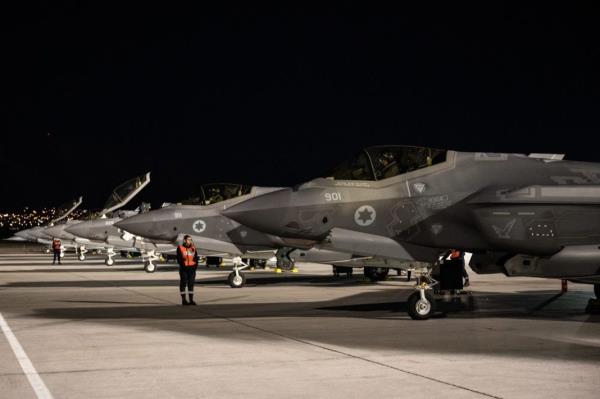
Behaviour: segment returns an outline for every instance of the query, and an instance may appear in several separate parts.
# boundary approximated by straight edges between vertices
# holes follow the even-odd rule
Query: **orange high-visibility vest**
[[[184,266],[189,267],[197,266],[195,259],[196,257],[196,250],[194,246],[187,248],[185,246],[181,245],[180,244],[179,249],[181,252]]]
[[[461,251],[457,250],[451,250],[451,253],[450,258],[452,259],[456,259],[461,257]]]

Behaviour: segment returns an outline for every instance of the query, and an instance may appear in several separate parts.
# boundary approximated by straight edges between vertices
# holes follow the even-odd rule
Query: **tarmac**
[[[367,283],[358,269],[354,277],[333,277],[329,265],[301,264],[299,273],[248,272],[248,284],[242,289],[231,289],[225,281],[230,268],[199,268],[196,284],[196,306],[181,307],[176,265],[162,263],[156,273],[145,274],[139,261],[116,257],[116,266],[106,267],[100,255],[81,263],[68,253],[62,265],[51,266],[51,255],[35,252],[19,254],[0,250],[0,314],[5,321],[0,336],[0,398],[236,398],[433,398],[598,398],[600,383],[600,316],[585,313],[586,302],[594,296],[592,286],[569,283],[568,293],[560,293],[560,281],[471,274],[470,310],[457,306],[445,315],[425,321],[412,321],[406,313],[405,303],[414,283],[393,274],[386,282]]]

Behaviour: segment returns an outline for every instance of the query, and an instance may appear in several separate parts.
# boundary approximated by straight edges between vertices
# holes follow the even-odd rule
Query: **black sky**
[[[225,181],[264,185],[292,185],[315,177],[364,146],[376,144],[412,144],[463,150],[510,152],[565,152],[570,159],[600,161],[596,137],[600,129],[599,107],[600,33],[597,10],[582,8],[516,8],[499,5],[438,8],[428,3],[419,9],[375,10],[381,16],[369,16],[367,10],[345,8],[320,11],[321,16],[299,16],[301,10],[212,10],[141,6],[128,8],[103,6],[57,7],[48,3],[6,12],[2,38],[0,176],[3,186],[0,209],[57,204],[83,193],[86,207],[100,207],[112,186],[151,169],[154,181],[140,198],[155,202],[179,200],[190,191],[190,183]]]

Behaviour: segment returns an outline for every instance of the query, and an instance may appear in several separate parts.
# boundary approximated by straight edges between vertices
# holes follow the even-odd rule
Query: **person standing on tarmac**
[[[185,235],[183,239],[183,244],[177,247],[177,260],[179,265],[180,285],[180,293],[183,306],[190,305],[196,305],[193,299],[194,286],[199,257],[191,238],[189,235]],[[186,286],[187,289],[189,300],[186,300]]]
[[[450,252],[450,259],[457,262],[460,262],[462,270],[462,276],[464,280],[463,286],[466,287],[470,286],[469,277],[465,267],[464,253],[465,252],[453,249]]]
[[[54,238],[52,242],[53,258],[53,265],[56,264],[57,259],[58,261],[59,266],[61,264],[61,260],[60,256],[61,252],[61,248],[62,244],[60,240],[56,238]]]

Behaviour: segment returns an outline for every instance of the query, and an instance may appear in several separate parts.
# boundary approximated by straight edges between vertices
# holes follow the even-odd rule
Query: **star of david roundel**
[[[376,211],[372,206],[368,205],[363,205],[356,210],[354,215],[354,219],[356,223],[360,226],[369,226],[375,221],[376,217]]]

